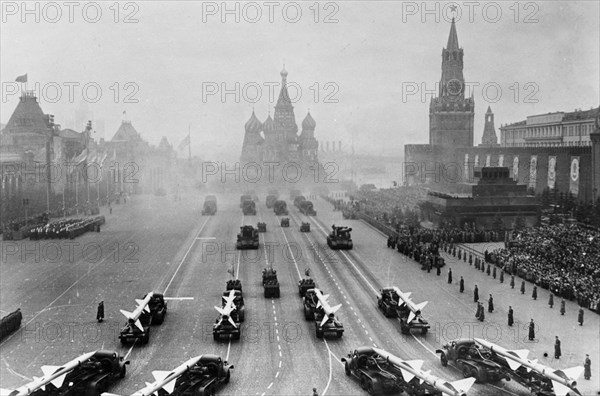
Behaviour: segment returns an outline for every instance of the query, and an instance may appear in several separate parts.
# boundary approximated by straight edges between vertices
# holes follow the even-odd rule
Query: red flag
[[[27,77],[27,73],[24,75],[18,76],[15,81],[18,82],[22,83],[26,83],[28,79]]]

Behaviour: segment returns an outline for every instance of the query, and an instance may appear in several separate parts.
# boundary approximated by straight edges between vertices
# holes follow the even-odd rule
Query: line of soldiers
[[[47,239],[57,239],[72,238],[81,234],[87,231],[95,230],[98,231],[100,227],[98,218],[76,218],[72,219],[66,219],[33,228],[30,232],[30,240]]]

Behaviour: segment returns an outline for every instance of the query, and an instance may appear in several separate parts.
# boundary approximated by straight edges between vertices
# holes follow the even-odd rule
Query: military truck
[[[167,303],[164,299],[163,294],[154,292],[148,304],[148,308],[150,309],[151,319],[151,324],[155,325],[156,324],[162,324],[166,315],[167,311]]]
[[[264,298],[275,297],[280,297],[280,286],[277,277],[276,270],[269,268],[264,268],[262,274],[262,282],[264,290]]]
[[[274,204],[277,199],[278,198],[274,195],[268,195],[266,198],[265,203],[267,208],[272,209]]]
[[[289,227],[289,218],[282,218],[280,222],[281,227]]]
[[[394,288],[389,287],[381,289],[381,293],[378,297],[378,306],[386,317],[400,318],[400,322],[401,332],[404,334],[410,334],[411,330],[420,330],[422,334],[426,334],[430,326],[427,320],[423,318],[420,313],[415,315],[413,319],[409,322],[408,321],[411,311],[409,307],[402,301],[394,289]]]
[[[99,396],[103,393],[108,391],[111,386],[126,376],[126,366],[130,362],[125,360],[118,352],[105,350],[98,350],[88,360],[84,361],[66,374],[61,386],[57,387],[52,383],[47,384],[44,390],[40,389],[26,394],[36,396]]]
[[[295,207],[300,208],[300,203],[306,200],[305,196],[301,195],[299,195],[295,197],[293,201],[294,206],[297,206]]]
[[[300,279],[298,286],[299,291],[299,295],[302,299],[305,295],[306,291],[310,289],[314,289],[316,286],[316,284],[314,280],[310,278]]]
[[[323,324],[322,322],[325,315],[324,310],[316,310],[315,313],[315,332],[317,338],[330,337],[335,337],[340,338],[343,336],[344,328],[342,323],[336,319],[334,314],[330,314],[327,319]]]
[[[158,396],[180,396],[203,395],[214,395],[218,389],[230,381],[231,372],[230,371],[234,369],[234,365],[229,365],[227,361],[223,361],[219,356],[211,354],[203,354],[199,361],[184,372],[181,376],[176,379],[173,391],[170,393],[163,389],[158,390]]]
[[[288,213],[286,201],[280,200],[276,200],[273,206],[275,215],[279,216],[282,215],[288,215]]]
[[[300,229],[301,232],[310,232],[310,223],[306,222],[302,222]]]
[[[231,279],[226,282],[226,289],[227,291],[232,290],[237,290],[242,291],[242,287],[241,280],[237,279]]]
[[[242,290],[238,289],[233,289],[235,290],[234,295],[234,302],[235,310],[231,314],[232,318],[236,321],[243,322],[245,321],[245,307]],[[222,293],[222,308],[226,305],[225,297],[228,297],[230,293],[230,290],[228,290]]]
[[[235,324],[235,326],[229,322],[228,318],[224,316],[219,316],[216,320],[213,326],[213,340],[218,341],[224,337],[230,338],[238,341],[241,337],[241,325],[238,317],[239,316],[235,314],[236,310],[231,313],[231,319]]]
[[[217,210],[217,201],[215,196],[213,195],[208,195],[205,199],[203,206],[202,215],[212,215],[216,214]]]
[[[262,222],[259,222],[257,225],[258,232],[266,232],[267,230],[266,223]]]
[[[247,200],[242,203],[242,211],[244,215],[256,215],[256,205],[254,201],[250,200]]]
[[[315,210],[314,211],[313,203],[310,201],[305,201],[307,200],[300,202],[299,207],[300,212],[308,216],[316,216],[317,214]]]
[[[351,238],[351,234],[352,228],[347,227],[343,226],[338,226],[332,225],[332,231],[327,237],[327,242],[328,246],[332,249],[345,249],[349,250],[353,248],[353,243]]]
[[[446,367],[450,361],[463,373],[465,378],[473,376],[478,383],[497,382],[503,379],[510,380],[510,375],[504,370],[502,366],[494,361],[485,350],[478,348],[474,340],[470,339],[457,339],[449,342],[443,345],[442,349],[437,349],[436,352],[440,354],[440,359],[442,366]]]
[[[150,330],[150,324],[163,324],[167,311],[167,304],[162,294],[158,293],[153,293],[147,307],[149,311],[144,310],[139,317],[139,322],[142,328],[141,329],[137,326],[136,321],[129,319],[121,330],[119,336],[121,343],[124,344],[140,340],[143,344],[147,344],[149,342]]]
[[[237,236],[236,249],[240,250],[243,249],[259,249],[259,239],[258,232],[255,228],[250,225],[245,225],[240,228],[240,232]]]
[[[319,301],[315,292],[314,288],[304,290],[303,303],[303,307],[304,315],[306,320],[315,320],[316,315],[317,311],[321,311],[321,315],[324,314],[322,307],[317,308]]]
[[[346,358],[342,358],[341,360],[345,367],[345,372],[347,376],[353,377],[360,382],[361,387],[371,395],[386,393],[391,393],[398,394],[403,392],[404,388],[402,387],[403,379],[389,369],[389,363],[374,351],[373,347],[360,347],[355,350],[350,352]]]

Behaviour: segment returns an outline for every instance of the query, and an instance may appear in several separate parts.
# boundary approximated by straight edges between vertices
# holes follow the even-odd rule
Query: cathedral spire
[[[459,47],[457,34],[454,16],[452,19],[450,32],[446,49],[449,51],[454,51],[459,50]]]

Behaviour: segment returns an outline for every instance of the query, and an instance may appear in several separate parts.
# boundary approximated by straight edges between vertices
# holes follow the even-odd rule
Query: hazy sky
[[[393,154],[403,152],[404,143],[428,143],[429,96],[407,95],[407,89],[434,89],[441,76],[441,49],[446,46],[452,13],[447,2],[354,1],[342,2],[284,2],[226,3],[230,13],[225,14],[222,2],[171,1],[121,2],[118,8],[112,2],[78,3],[71,9],[63,3],[26,3],[32,14],[23,14],[22,2],[2,2],[0,74],[3,94],[0,121],[6,124],[19,99],[12,93],[14,78],[28,72],[29,89],[40,85],[43,112],[55,114],[55,121],[81,131],[84,125],[74,125],[77,111],[84,109],[86,100],[95,120],[103,120],[107,137],[113,137],[125,112],[140,133],[154,145],[165,135],[176,147],[191,126],[193,153],[212,158],[217,153],[238,157],[246,123],[254,106],[258,117],[262,122],[275,104],[280,85],[275,86],[273,102],[269,102],[269,85],[279,84],[283,60],[289,73],[288,80],[297,84],[300,90],[290,88],[290,94],[302,92],[294,106],[299,126],[309,108],[316,122],[316,139],[353,141],[357,152]],[[527,2],[479,2],[469,10],[469,2],[457,2],[459,45],[464,49],[465,79],[475,84],[475,144],[481,143],[484,114],[489,104],[494,112],[497,130],[501,123],[515,122],[533,114],[598,106],[600,99],[600,10],[598,1],[561,1]],[[69,86],[78,83],[70,97]],[[221,89],[231,91],[222,99]],[[97,99],[96,87],[103,91]],[[487,96],[481,89],[487,83]],[[62,88],[58,99],[56,87]],[[81,88],[87,84],[86,96]]]

